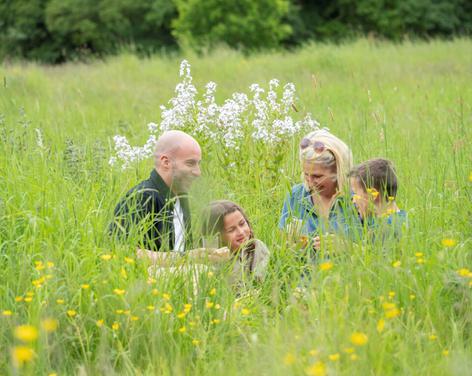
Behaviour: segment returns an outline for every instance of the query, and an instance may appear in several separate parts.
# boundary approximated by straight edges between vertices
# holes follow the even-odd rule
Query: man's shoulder
[[[165,195],[153,181],[149,178],[140,182],[128,191],[117,206],[117,208],[125,206],[136,206],[144,208],[151,204],[155,209],[157,205],[158,206],[163,206],[165,203]]]

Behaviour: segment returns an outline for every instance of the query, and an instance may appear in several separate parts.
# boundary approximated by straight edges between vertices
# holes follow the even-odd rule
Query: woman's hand
[[[217,248],[219,249],[209,248],[199,248],[188,251],[188,257],[192,259],[206,260],[207,259],[212,263],[222,263],[230,260],[231,256],[231,253],[228,247]]]
[[[229,261],[231,258],[231,252],[228,247],[221,247],[223,248],[213,249],[209,251],[211,252],[208,252],[208,259],[213,263],[223,263]]]
[[[313,247],[316,251],[320,251],[321,247],[321,241],[320,236],[315,236],[313,239]]]

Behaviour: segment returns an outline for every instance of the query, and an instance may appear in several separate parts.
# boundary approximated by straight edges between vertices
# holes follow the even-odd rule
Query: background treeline
[[[219,44],[223,44],[248,52],[261,49],[293,47],[310,40],[337,41],[362,35],[367,35],[394,40],[409,38],[449,37],[460,35],[470,35],[472,30],[472,1],[468,0],[244,0],[229,0],[0,0],[0,59],[19,57],[43,62],[54,63],[83,58],[92,55],[101,56],[114,53],[125,48],[144,54],[190,47],[199,52],[204,52]]]

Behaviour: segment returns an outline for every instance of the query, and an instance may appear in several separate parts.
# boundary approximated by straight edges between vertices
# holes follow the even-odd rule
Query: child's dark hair
[[[387,201],[391,197],[396,197],[398,186],[397,176],[393,163],[389,160],[381,158],[374,158],[366,161],[354,167],[349,174],[349,177],[358,179],[358,180],[366,192],[369,189],[374,189],[378,191],[380,196]]]
[[[246,221],[250,229],[250,235],[249,237],[251,241],[247,242],[237,256],[242,260],[242,255],[245,254],[245,258],[247,259],[249,267],[249,271],[252,272],[252,267],[254,256],[255,245],[252,227],[243,209],[235,203],[227,200],[218,200],[210,203],[203,213],[202,234],[204,236],[219,234],[219,246],[223,246],[225,244],[221,244],[221,235],[224,230],[224,218],[225,216],[234,212],[239,211]]]

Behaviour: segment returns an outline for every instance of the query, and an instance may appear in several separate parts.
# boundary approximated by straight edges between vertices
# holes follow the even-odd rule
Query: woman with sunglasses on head
[[[352,216],[352,206],[350,201],[347,175],[352,166],[352,152],[345,143],[325,129],[318,129],[304,136],[299,145],[299,156],[302,172],[302,183],[294,186],[285,199],[279,224],[280,229],[289,229],[307,237],[312,241],[315,249],[319,249],[320,234],[348,231],[349,220]]]

